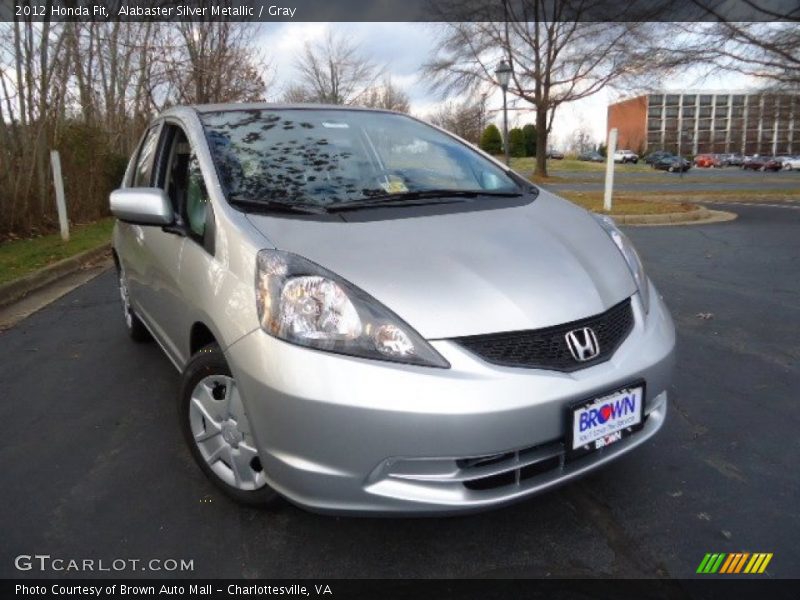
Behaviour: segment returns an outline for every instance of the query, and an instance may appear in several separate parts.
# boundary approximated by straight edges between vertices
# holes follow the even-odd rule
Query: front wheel
[[[267,483],[260,457],[254,441],[249,421],[235,380],[219,346],[212,343],[198,351],[191,359],[184,372],[179,398],[180,417],[184,436],[194,459],[208,478],[228,496],[243,504],[263,506],[275,502],[279,496]]]

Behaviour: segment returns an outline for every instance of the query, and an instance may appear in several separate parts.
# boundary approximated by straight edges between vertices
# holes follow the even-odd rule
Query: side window
[[[158,133],[159,127],[155,126],[149,130],[143,143],[140,150],[133,178],[133,187],[150,187],[152,184],[152,178],[154,161],[158,140]]]

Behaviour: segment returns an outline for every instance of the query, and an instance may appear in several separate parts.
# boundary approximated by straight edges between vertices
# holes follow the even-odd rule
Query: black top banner
[[[306,22],[428,22],[505,21],[510,13],[533,21],[604,21],[609,22],[654,21],[690,22],[701,21],[800,21],[800,0],[623,0],[404,0],[400,2],[396,0],[0,0],[0,22],[20,20],[63,22],[159,21]]]

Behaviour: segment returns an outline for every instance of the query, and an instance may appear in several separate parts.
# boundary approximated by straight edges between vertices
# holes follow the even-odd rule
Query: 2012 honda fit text
[[[665,421],[675,342],[673,322],[629,241],[613,224],[535,186],[463,140],[406,115],[368,109],[257,104],[181,107],[168,110],[151,123],[129,164],[122,188],[111,193],[111,211],[117,217],[113,245],[127,330],[136,341],[154,337],[183,376],[178,401],[183,433],[199,466],[216,485],[241,503],[264,504],[282,496],[301,506],[324,512],[432,514],[479,510],[509,503],[575,478],[627,452],[655,434]]]

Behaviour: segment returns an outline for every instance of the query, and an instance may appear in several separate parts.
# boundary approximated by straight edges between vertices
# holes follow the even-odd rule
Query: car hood
[[[601,313],[635,292],[635,284],[624,259],[609,237],[586,211],[543,190],[534,202],[522,206],[378,220],[379,208],[361,213],[374,212],[376,220],[356,222],[310,220],[250,214],[249,220],[276,248],[301,255],[349,280],[399,315],[427,339],[440,339],[495,332],[543,328]],[[411,207],[395,214],[416,213]]]

